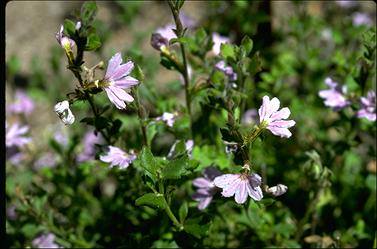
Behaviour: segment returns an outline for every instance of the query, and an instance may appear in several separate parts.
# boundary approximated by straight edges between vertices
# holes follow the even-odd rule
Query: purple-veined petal
[[[228,186],[232,183],[238,178],[240,177],[239,175],[235,174],[226,174],[219,176],[214,179],[214,184],[218,187],[223,188]]]
[[[112,57],[109,61],[105,77],[106,79],[110,79],[116,70],[120,65],[122,62],[122,60],[121,53],[119,52],[112,56]]]
[[[134,101],[134,98],[122,89],[114,86],[109,86],[108,88],[120,99],[127,102],[130,102]]]
[[[293,120],[276,120],[278,121],[274,121],[268,124],[270,125],[267,127],[272,127],[285,128],[289,128],[295,125],[296,122]]]
[[[115,95],[110,88],[105,88],[105,90],[107,94],[110,101],[119,109],[124,109],[126,108],[126,104]]]
[[[241,180],[239,184],[238,183],[238,188],[236,190],[235,195],[235,199],[236,203],[241,204],[245,203],[247,199],[247,194],[246,185],[249,185],[247,180]]]
[[[290,116],[290,112],[289,108],[285,107],[286,108],[283,108],[279,111],[276,112],[272,114],[270,118],[270,122],[274,121],[275,120],[279,120],[288,118]]]
[[[271,118],[269,117],[278,110],[280,106],[280,101],[275,96],[274,99],[273,97],[268,105],[267,104],[266,110],[265,119],[267,118]]]
[[[110,77],[112,79],[115,81],[124,77],[128,75],[132,70],[134,66],[133,62],[131,61],[128,62],[118,67],[116,69]]]
[[[225,197],[229,197],[233,196],[242,183],[242,182],[239,176],[237,179],[236,179],[231,183],[225,187],[223,188],[222,195]]]
[[[136,85],[140,82],[138,80],[130,76],[125,76],[127,77],[114,81],[114,85],[117,87],[122,88],[128,88],[132,86]]]

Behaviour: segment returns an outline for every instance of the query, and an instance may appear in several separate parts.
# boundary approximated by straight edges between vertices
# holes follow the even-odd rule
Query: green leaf
[[[85,123],[89,125],[94,125],[94,118],[90,117],[86,117],[81,120],[80,121],[80,122]]]
[[[110,123],[108,119],[104,117],[99,116],[97,117],[96,117],[94,121],[94,126],[95,124],[96,129],[100,130],[104,129],[110,125]]]
[[[89,51],[98,49],[102,45],[100,41],[99,37],[96,33],[93,33],[89,34],[85,48],[85,50]]]
[[[187,216],[188,212],[188,205],[186,201],[184,201],[179,210],[179,214],[180,222],[183,223]]]
[[[72,21],[68,19],[65,19],[64,22],[64,33],[70,37],[74,37],[75,35],[76,30],[75,27],[75,23]]]
[[[117,118],[114,122],[113,120],[112,126],[110,130],[110,134],[118,134],[120,129],[122,125],[122,121],[118,119]]]
[[[84,25],[88,25],[89,24],[93,21],[96,14],[97,8],[96,3],[93,1],[88,1],[84,3],[81,8],[81,20],[82,20]]]
[[[241,42],[241,52],[245,54],[242,55],[242,57],[248,56],[251,51],[252,51],[253,46],[253,42],[247,35],[245,36],[244,37]]]
[[[188,160],[187,157],[181,157],[181,158],[169,161],[169,162],[162,170],[162,177],[165,179],[177,179],[181,178],[182,175],[186,173],[186,165],[188,164]]]
[[[136,205],[138,206],[145,205],[157,208],[163,209],[166,207],[166,203],[162,194],[148,193],[138,198],[135,202]]]
[[[201,238],[204,234],[205,235],[209,228],[209,223],[205,224],[199,224],[202,219],[201,217],[197,218],[193,218],[187,219],[185,223],[184,224],[184,229],[187,233],[191,234],[195,237],[197,238]]]
[[[134,68],[132,72],[132,76],[133,76],[138,80],[140,81],[138,82],[143,82],[144,80],[144,74],[138,64],[134,64]]]
[[[221,52],[221,56],[225,59],[232,58],[234,60],[236,60],[235,48],[234,47],[232,44],[224,43],[226,44],[222,43],[220,48]]]
[[[141,155],[141,166],[150,174],[146,174],[153,180],[151,181],[156,182],[157,180],[157,170],[159,167],[159,166],[152,153],[148,147],[143,147]]]

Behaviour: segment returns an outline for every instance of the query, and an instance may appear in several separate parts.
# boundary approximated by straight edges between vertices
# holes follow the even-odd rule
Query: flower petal
[[[238,188],[236,189],[235,196],[235,200],[238,204],[242,204],[246,202],[247,198],[247,194],[246,185],[250,185],[249,184],[247,180],[241,180],[239,184],[238,183]]]
[[[208,197],[201,199],[198,205],[198,209],[201,210],[202,210],[208,207],[208,206],[212,200],[214,198],[211,196],[209,197]]]
[[[279,98],[278,100],[275,96],[274,98],[272,98],[269,104],[268,106],[267,104],[266,110],[265,119],[268,118],[270,118],[272,114],[276,112],[279,108],[280,107],[280,103]]]
[[[114,86],[109,86],[108,88],[120,99],[127,102],[133,102],[134,100],[134,98],[122,89]]]
[[[295,125],[297,123],[293,120],[276,120],[278,121],[274,121],[270,123],[268,127],[272,127],[285,128],[289,128]]]
[[[110,79],[116,70],[120,65],[122,62],[122,60],[121,53],[119,52],[112,56],[112,57],[109,61],[105,77],[106,79]]]
[[[234,180],[231,184],[223,188],[222,195],[225,197],[230,197],[234,195],[237,190],[238,189],[239,189],[241,182],[241,180],[238,176],[238,178]]]
[[[113,74],[109,77],[115,81],[126,76],[130,73],[134,66],[134,65],[132,61],[130,61],[126,63],[117,67]]]
[[[260,122],[261,124],[264,119],[265,119],[266,115],[266,109],[270,102],[269,98],[268,96],[264,96],[263,98],[263,102],[261,106],[258,111],[260,118]]]
[[[290,112],[289,108],[285,107],[286,108],[283,108],[279,111],[272,114],[270,118],[270,122],[277,120],[285,119],[289,117],[290,116]]]
[[[254,188],[248,184],[246,187],[247,187],[247,191],[249,196],[254,199],[254,200],[259,201],[263,198],[263,194],[261,189],[260,187],[256,187]]]
[[[266,128],[269,129],[273,134],[277,136],[289,138],[292,134],[287,128],[281,128],[273,126],[269,127]]]
[[[119,109],[124,109],[126,108],[126,104],[116,96],[110,88],[105,88],[105,90],[107,94],[110,101]]]
[[[193,180],[193,185],[199,188],[209,188],[211,183],[210,181],[202,177],[198,178],[197,178]]]
[[[214,183],[216,187],[222,188],[226,187],[233,183],[236,179],[240,177],[238,174],[225,174],[220,176],[219,176],[214,179]]]
[[[134,85],[136,85],[140,82],[138,80],[130,76],[126,76],[125,78],[119,79],[115,81],[114,80],[114,84],[116,87],[123,88],[128,88]]]

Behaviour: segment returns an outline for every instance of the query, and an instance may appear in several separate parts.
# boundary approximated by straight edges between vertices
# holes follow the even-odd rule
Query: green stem
[[[191,138],[193,134],[192,127],[191,104],[191,98],[189,81],[188,77],[187,60],[186,56],[185,47],[182,43],[180,43],[180,47],[183,61],[183,69],[181,72],[182,75],[184,80],[185,90],[186,107],[189,115],[190,117],[190,124]],[[182,23],[179,16],[179,10],[175,8],[174,3],[170,0],[168,2],[168,3],[175,21],[177,34],[178,38],[184,37],[183,32],[183,28]]]
[[[168,216],[173,223],[179,230],[183,230],[183,226],[177,219],[170,208],[170,207],[167,201],[166,200],[164,190],[164,186],[161,180],[160,180],[158,184],[159,189],[159,193],[163,196],[163,198],[165,205],[165,211]]]
[[[71,65],[67,68],[69,68],[75,76],[79,82],[80,86],[84,89],[85,89],[84,87],[83,81],[80,73],[75,65]],[[89,103],[94,115],[97,119],[98,116],[98,113],[90,96],[89,93],[85,90],[84,91],[85,96]],[[112,144],[110,143],[110,139],[101,129],[100,132],[105,139],[108,144]],[[73,66],[74,68],[71,67]]]
[[[143,137],[143,145],[149,147],[147,136],[147,134],[144,117],[144,113],[142,109],[143,107],[140,103],[138,93],[138,87],[134,88],[136,89],[132,89],[132,92],[134,96],[135,102],[137,109],[137,113],[138,115],[141,128]]]

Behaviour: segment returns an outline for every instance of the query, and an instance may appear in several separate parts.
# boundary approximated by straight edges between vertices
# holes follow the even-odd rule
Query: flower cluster
[[[352,102],[350,98],[346,94],[347,90],[346,86],[340,87],[338,83],[333,81],[330,77],[325,79],[325,84],[331,88],[327,90],[323,90],[319,91],[319,96],[325,99],[324,105],[332,107],[334,111],[338,111],[346,107],[351,106]],[[365,118],[371,121],[376,121],[376,98],[374,90],[370,90],[367,95],[367,97],[360,97],[358,103],[360,108],[355,115],[359,118]]]
[[[319,91],[319,96],[325,100],[324,104],[327,106],[331,107],[336,111],[346,107],[350,105],[350,101],[348,101],[345,95],[347,91],[347,90],[346,86],[340,87],[337,82],[334,81],[329,77],[325,79],[325,84],[331,88],[327,90],[323,90]]]

